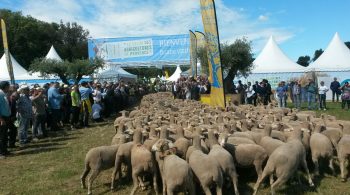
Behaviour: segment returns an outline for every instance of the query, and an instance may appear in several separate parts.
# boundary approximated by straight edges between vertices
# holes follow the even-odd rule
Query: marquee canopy
[[[11,63],[12,61],[12,63],[15,80],[31,80],[40,79],[40,77],[36,74],[31,74],[20,65],[10,53]],[[5,54],[4,53],[0,60],[0,80],[10,80],[10,79],[7,66]]]
[[[306,68],[294,62],[284,54],[284,53],[279,47],[272,36],[271,36],[268,41],[267,43],[257,58],[253,61],[254,68],[251,73],[272,73],[293,72],[304,72]]]
[[[50,49],[45,58],[48,59],[56,60],[58,61],[62,61],[61,57],[60,57],[53,46],[53,44]]]
[[[126,71],[122,68],[119,66],[111,66],[106,70],[102,71],[98,76],[100,78],[126,78],[137,79],[137,75],[132,74]]]
[[[308,66],[308,70],[329,71],[350,71],[350,51],[341,39],[338,33],[335,33],[335,34],[328,46],[319,58],[314,62]]]
[[[181,73],[182,73],[181,69],[178,65],[175,71],[167,80],[168,81],[175,81],[175,82],[181,77]]]

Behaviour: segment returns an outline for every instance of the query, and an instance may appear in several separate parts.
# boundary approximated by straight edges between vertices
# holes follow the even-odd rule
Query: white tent
[[[108,69],[103,71],[98,74],[98,77],[102,79],[117,78],[118,80],[122,78],[137,79],[137,75],[134,75],[126,71],[122,68],[119,66],[110,66]]]
[[[253,61],[254,68],[251,73],[270,73],[291,72],[304,72],[306,68],[294,62],[284,54],[282,50],[279,47],[272,36],[271,36],[268,41],[267,43],[257,58]]]
[[[11,61],[12,63],[15,80],[31,80],[40,79],[38,75],[36,74],[31,74],[26,70],[15,60],[11,54],[10,55]],[[4,53],[0,60],[0,80],[10,80],[10,79],[7,66],[5,54]]]
[[[60,57],[53,46],[53,44],[50,49],[45,58],[47,59],[51,59],[59,61],[62,61],[61,57]]]
[[[308,66],[308,70],[323,71],[350,71],[350,51],[344,43],[340,38],[338,33],[335,33],[335,34],[328,46],[319,58],[314,62]]]
[[[178,65],[175,71],[167,80],[168,81],[176,81],[181,77],[181,73],[182,73],[181,69]]]

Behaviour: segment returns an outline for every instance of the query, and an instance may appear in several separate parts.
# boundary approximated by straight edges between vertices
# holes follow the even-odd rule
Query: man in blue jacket
[[[61,111],[61,104],[63,97],[64,96],[60,94],[58,88],[59,90],[59,83],[57,82],[51,85],[48,91],[48,102],[49,108],[51,111],[52,115],[51,130],[55,131],[59,130],[58,127],[58,123],[60,119]]]

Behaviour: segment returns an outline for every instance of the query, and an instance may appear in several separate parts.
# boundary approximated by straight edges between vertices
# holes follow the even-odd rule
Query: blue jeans
[[[28,129],[30,122],[30,118],[27,118],[19,117],[19,140],[20,144],[23,144],[27,142],[27,135]]]
[[[293,98],[294,106],[295,108],[300,109],[301,107],[301,94],[293,94]]]
[[[284,96],[278,96],[278,105],[279,107],[283,107],[283,109],[286,105],[285,102],[286,104],[285,98],[286,100],[286,96],[282,95]]]
[[[326,94],[320,94],[319,97],[319,108],[322,109],[326,109]]]
[[[316,109],[316,97],[314,93],[307,92],[308,109]]]

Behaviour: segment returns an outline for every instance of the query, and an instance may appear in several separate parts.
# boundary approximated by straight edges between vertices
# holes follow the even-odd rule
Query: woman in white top
[[[321,81],[320,84],[319,88],[318,86],[319,100],[319,107],[320,111],[322,109],[326,110],[326,92],[329,90],[327,86],[324,85],[324,81]]]

